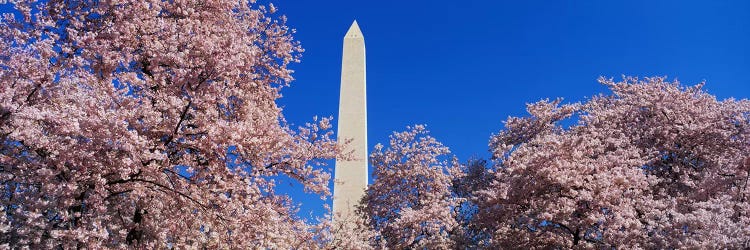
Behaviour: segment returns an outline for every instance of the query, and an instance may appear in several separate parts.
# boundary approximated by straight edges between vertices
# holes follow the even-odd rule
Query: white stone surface
[[[335,168],[335,181],[333,203],[334,221],[338,218],[349,218],[353,213],[356,205],[363,195],[368,183],[367,121],[366,102],[366,66],[364,36],[355,20],[344,37],[342,64],[338,130],[338,137],[340,141],[352,139],[348,149],[354,150],[355,160],[349,161],[337,160]]]

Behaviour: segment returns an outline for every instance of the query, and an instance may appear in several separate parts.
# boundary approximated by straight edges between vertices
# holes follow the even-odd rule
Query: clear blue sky
[[[487,147],[489,136],[503,128],[502,121],[512,115],[524,115],[526,103],[546,98],[562,97],[569,101],[578,101],[606,90],[595,81],[600,75],[619,79],[621,75],[639,76],[666,76],[690,85],[706,80],[705,89],[721,98],[750,98],[750,1],[577,1],[485,1],[393,1],[313,1],[279,0],[273,2],[288,19],[288,25],[298,30],[296,36],[306,50],[300,64],[294,65],[296,81],[282,92],[287,120],[300,125],[315,115],[337,116],[342,39],[351,22],[356,18],[364,34],[367,52],[368,132],[370,148],[379,142],[385,144],[389,134],[411,124],[427,124],[433,135],[464,161],[471,156],[488,157]],[[320,198],[293,193],[297,201],[303,203],[302,214],[322,214]]]

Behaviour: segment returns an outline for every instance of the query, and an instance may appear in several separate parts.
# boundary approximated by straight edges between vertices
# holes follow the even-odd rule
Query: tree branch
[[[180,116],[180,119],[174,129],[172,133],[165,142],[164,144],[165,146],[172,142],[175,136],[179,131],[179,129],[181,125],[185,119],[187,114],[187,112],[192,104],[192,100],[189,100],[188,103],[183,109]]]

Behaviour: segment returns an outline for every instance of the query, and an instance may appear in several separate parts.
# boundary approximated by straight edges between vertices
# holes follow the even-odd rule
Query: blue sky
[[[273,2],[288,19],[288,26],[297,29],[296,37],[305,49],[301,63],[294,65],[296,81],[282,92],[284,96],[280,102],[290,123],[302,124],[315,115],[337,116],[340,66],[343,36],[353,20],[357,20],[364,33],[367,51],[368,137],[371,149],[377,142],[386,144],[388,135],[411,124],[427,124],[433,135],[463,160],[473,156],[488,157],[487,145],[490,135],[499,132],[507,116],[525,115],[525,104],[546,98],[564,97],[566,101],[579,101],[606,90],[596,82],[597,77],[646,76],[666,76],[690,85],[706,80],[706,90],[722,99],[729,97],[750,98],[750,1],[564,1],[406,1],[315,1],[279,0]],[[320,214],[322,201],[316,197],[300,195],[295,190],[292,194],[302,203],[302,213]]]
[[[301,123],[316,115],[337,116],[342,39],[352,20],[357,19],[366,38],[369,135],[370,143],[386,142],[389,134],[410,124],[423,123],[460,157],[486,156],[488,137],[502,128],[502,121],[510,115],[524,115],[524,104],[546,98],[562,97],[573,102],[606,90],[595,81],[600,76],[619,78],[623,75],[640,76],[668,76],[689,85],[707,80],[706,90],[721,97],[750,98],[750,1],[700,3],[687,1],[630,1],[626,4],[610,4],[591,1],[569,4],[534,1],[470,1],[466,3],[431,1],[304,1],[281,0],[274,2],[289,19],[288,24],[299,31],[296,36],[306,50],[300,64],[292,65],[296,78],[291,87],[283,90],[284,98],[280,101],[290,122]]]

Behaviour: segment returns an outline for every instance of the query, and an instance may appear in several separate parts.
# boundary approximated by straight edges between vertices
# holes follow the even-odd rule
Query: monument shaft
[[[336,160],[333,206],[334,220],[338,217],[346,219],[353,215],[355,206],[364,194],[368,180],[367,128],[366,95],[366,71],[364,38],[355,20],[344,37],[342,64],[340,97],[338,129],[338,136],[340,140],[352,139],[348,148],[354,151],[354,160],[347,161],[343,160]]]

